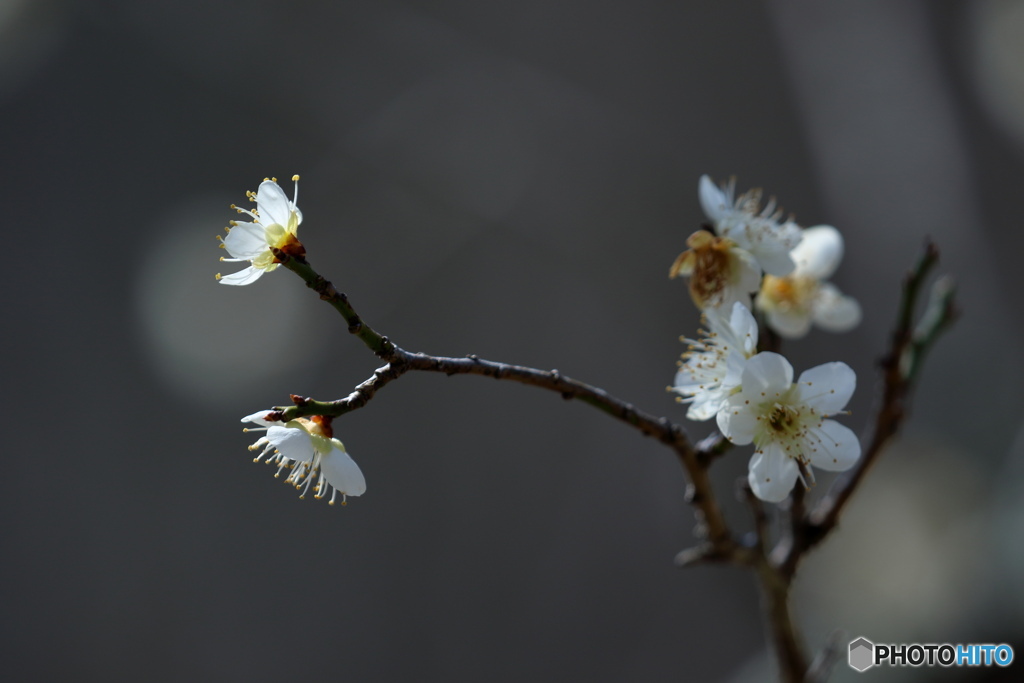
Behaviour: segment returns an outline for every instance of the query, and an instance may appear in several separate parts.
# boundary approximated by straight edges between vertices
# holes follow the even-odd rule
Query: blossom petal
[[[748,308],[737,301],[733,306],[729,320],[729,327],[732,331],[736,341],[740,343],[739,350],[751,356],[756,349],[758,338],[758,326],[756,320]]]
[[[692,403],[686,414],[687,418],[694,421],[704,421],[716,416],[723,406],[724,402],[721,391],[715,392],[700,392],[695,395]]]
[[[321,470],[327,482],[340,493],[351,496],[360,496],[366,491],[366,484],[364,476],[357,464],[345,451],[337,446],[321,458]]]
[[[285,458],[300,462],[310,462],[314,456],[314,451],[310,435],[303,429],[296,427],[270,426],[265,437]]]
[[[241,420],[242,423],[250,422],[269,427],[280,423],[273,421],[269,421],[264,419],[266,415],[273,411],[265,409],[244,417]]]
[[[785,310],[774,308],[767,311],[767,322],[770,328],[786,339],[797,339],[806,335],[810,330],[812,322],[812,317],[809,312],[797,309]]]
[[[795,268],[795,262],[784,243],[778,242],[771,245],[763,244],[758,249],[752,249],[762,270],[767,273],[775,276],[782,277],[791,274]]]
[[[762,270],[756,258],[748,251],[738,248],[734,248],[729,251],[733,258],[731,266],[734,274],[732,280],[736,288],[744,292],[753,292],[761,288]],[[745,305],[749,309],[749,296],[748,301]]]
[[[739,303],[747,307],[752,304],[750,294],[743,291],[742,289],[734,287],[725,287],[720,290],[717,297],[699,302],[694,298],[695,304],[704,311],[710,310],[713,308],[721,308],[727,310],[733,307],[734,304]]]
[[[761,450],[754,453],[749,464],[748,482],[755,495],[760,499],[768,502],[777,503],[783,501],[789,494],[797,480],[799,471],[796,461],[785,455],[779,444],[771,443]]]
[[[696,254],[692,249],[684,252],[679,255],[673,264],[670,269],[669,276],[672,278],[682,275],[688,276],[693,273],[696,262]]]
[[[266,180],[259,186],[256,199],[260,222],[265,226],[276,224],[286,228],[288,227],[292,208],[291,204],[282,188],[275,182]]]
[[[756,431],[759,423],[757,418],[741,394],[730,396],[717,414],[717,423],[723,435],[731,442],[738,445],[746,445],[752,443]]]
[[[265,234],[265,228],[261,225],[249,222],[237,222],[229,231],[223,242],[225,248],[232,257],[251,261],[263,252],[269,250]]]
[[[796,270],[798,275],[811,277],[820,280],[829,278],[835,271],[842,259],[844,247],[842,236],[834,227],[826,225],[820,225],[803,230],[803,240],[792,250],[791,254],[796,264]]]
[[[797,390],[799,399],[823,417],[835,414],[843,410],[851,398],[856,386],[856,373],[844,362],[830,362],[804,371],[799,377]]]
[[[710,383],[714,382],[713,378],[705,376],[697,376],[693,368],[689,363],[685,363],[676,374],[673,384],[673,390],[683,396],[692,396],[701,392]]]
[[[219,276],[218,280],[221,284],[234,285],[240,286],[249,284],[261,277],[264,271],[260,269],[251,266],[247,268],[232,274]]]
[[[699,185],[699,197],[701,205],[706,216],[714,222],[726,217],[731,206],[722,190],[705,174],[700,178]]]
[[[845,471],[854,465],[862,453],[860,443],[855,434],[847,427],[833,420],[825,420],[819,428],[811,430],[811,436],[819,442],[814,445],[811,453],[804,453],[812,465],[820,469],[831,471]]]
[[[747,399],[760,402],[770,397],[779,395],[788,390],[792,384],[793,368],[786,358],[777,353],[769,352],[762,352],[750,358],[747,362],[742,375],[742,395]]]
[[[855,327],[860,321],[862,316],[860,304],[851,297],[841,294],[837,288],[830,284],[822,284],[814,304],[813,315],[815,323],[825,330],[832,332],[845,332]]]

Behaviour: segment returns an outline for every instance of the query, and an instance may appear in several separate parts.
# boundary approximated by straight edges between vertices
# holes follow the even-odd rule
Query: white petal
[[[813,315],[815,323],[822,328],[831,332],[845,332],[855,327],[860,321],[862,316],[860,304],[851,297],[843,295],[832,284],[822,284],[813,305]]]
[[[321,461],[321,471],[328,482],[341,493],[351,496],[358,496],[363,494],[366,489],[365,479],[359,467],[345,451],[335,447],[332,451],[324,456]]]
[[[310,462],[314,456],[314,451],[310,435],[301,428],[293,427],[271,426],[268,430],[266,436],[270,443],[287,458],[301,462]]]
[[[256,199],[261,224],[267,226],[274,224],[287,228],[291,210],[291,204],[282,188],[274,182],[267,180],[259,186]]]
[[[762,451],[755,452],[750,461],[749,468],[748,481],[755,495],[763,501],[777,503],[783,501],[790,493],[798,477],[799,471],[796,462],[791,458],[787,457],[777,444],[772,443],[767,445]]]
[[[250,267],[232,274],[219,276],[218,280],[221,284],[234,285],[247,285],[255,281],[261,277],[264,271],[260,269],[250,266]]]
[[[790,310],[782,310],[778,307],[767,311],[767,322],[770,327],[781,336],[787,339],[795,339],[803,337],[809,332],[812,322],[812,315],[808,312],[796,309]]]
[[[732,281],[738,289],[744,292],[754,292],[761,288],[762,270],[754,256],[747,251],[739,248],[735,248],[729,251],[734,258],[732,265],[734,272]],[[749,297],[747,297],[747,301],[744,305],[750,310]]]
[[[737,301],[733,307],[729,321],[729,325],[736,339],[741,345],[741,350],[747,355],[752,355],[757,346],[758,336],[758,325],[749,308]]]
[[[702,387],[708,384],[704,381],[699,379],[690,373],[688,369],[689,366],[684,365],[677,374],[674,382],[673,391],[685,397],[694,396],[703,391]]]
[[[791,274],[794,270],[795,263],[787,247],[782,242],[770,243],[766,242],[752,249],[759,265],[765,273],[781,277]]]
[[[848,428],[833,420],[825,420],[820,428],[812,430],[810,436],[816,440],[811,453],[805,453],[811,464],[820,469],[831,471],[845,471],[855,464],[861,453],[861,446],[855,434]]]
[[[856,374],[847,364],[840,362],[830,362],[804,371],[800,376],[798,382],[798,395],[800,400],[823,416],[833,415],[843,410],[851,398],[856,386]]]
[[[776,396],[788,390],[792,383],[793,369],[788,360],[779,354],[771,352],[762,352],[750,358],[747,362],[742,375],[742,396],[746,399],[759,402]]]
[[[732,208],[727,202],[726,196],[718,186],[717,187],[708,175],[702,175],[699,182],[699,196],[700,202],[706,216],[713,221],[717,221],[727,215],[728,210]]]
[[[812,277],[820,280],[828,278],[834,273],[842,258],[844,246],[842,236],[833,226],[822,225],[809,228],[803,231],[803,239],[793,250],[791,254],[796,264],[797,274]]]
[[[720,383],[720,387],[723,392],[729,393],[741,386],[742,380],[742,374],[747,363],[748,355],[752,355],[756,348],[749,353],[729,353],[726,365],[726,372]]]
[[[708,311],[714,309],[721,309],[728,310],[732,308],[734,304],[739,303],[745,306],[751,306],[751,298],[750,294],[740,288],[728,285],[721,290],[720,296],[716,302],[712,303],[710,301],[705,303],[704,311]]]
[[[241,421],[243,423],[250,422],[269,427],[281,423],[273,421],[269,421],[263,418],[271,411],[265,409],[242,418]]]
[[[730,397],[717,414],[717,423],[723,435],[731,442],[738,445],[746,445],[752,443],[758,424],[757,418],[740,393]]]
[[[722,407],[724,402],[724,394],[720,391],[707,391],[696,394],[690,407],[687,412],[686,418],[695,421],[704,421],[716,416]]]
[[[788,221],[778,225],[774,233],[776,240],[782,242],[790,252],[798,247],[802,242],[806,231],[801,229],[799,225],[792,221]]]
[[[259,224],[246,222],[239,222],[232,227],[223,241],[225,248],[232,257],[251,261],[263,252],[269,250],[265,235],[265,228]]]

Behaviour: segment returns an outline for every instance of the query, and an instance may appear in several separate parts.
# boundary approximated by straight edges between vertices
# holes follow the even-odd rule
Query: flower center
[[[818,286],[817,281],[813,278],[801,276],[793,276],[779,277],[765,274],[764,279],[759,297],[766,308],[777,308],[783,310],[805,310],[813,298]]]
[[[693,268],[690,283],[691,293],[696,301],[702,302],[715,300],[732,278],[733,273],[731,249],[736,244],[725,238],[717,237],[706,231],[700,231],[691,235],[687,242],[691,249]]]
[[[776,435],[781,437],[794,435],[800,428],[799,412],[790,406],[783,405],[776,403],[767,417],[768,426]]]
[[[306,252],[304,246],[297,238],[296,233],[292,230],[288,230],[277,224],[273,224],[265,227],[265,235],[267,243],[270,248],[279,250],[290,256],[298,258],[303,258]],[[275,256],[272,263],[278,263],[280,262]]]

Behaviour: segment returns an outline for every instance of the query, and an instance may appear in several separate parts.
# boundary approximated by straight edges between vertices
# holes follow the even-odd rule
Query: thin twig
[[[787,573],[773,562],[769,555],[772,539],[769,517],[763,502],[755,495],[747,481],[741,483],[742,496],[752,513],[754,530],[753,551],[750,564],[755,570],[760,585],[762,611],[766,632],[770,635],[772,648],[777,655],[781,680],[787,683],[802,683],[807,667],[807,660],[789,609],[789,593],[792,582],[792,575]]]
[[[892,335],[890,348],[880,364],[884,371],[882,400],[876,418],[872,436],[855,467],[838,480],[829,494],[822,499],[811,513],[803,529],[802,543],[793,545],[785,561],[794,568],[800,556],[823,540],[836,526],[842,512],[853,494],[877,460],[887,442],[898,432],[907,414],[909,396],[925,353],[932,347],[942,331],[948,328],[957,315],[953,297],[956,290],[944,279],[933,294],[932,304],[922,321],[925,326],[915,331],[913,323],[915,309],[927,276],[938,260],[940,254],[933,242],[927,241],[921,257],[905,279],[897,323]]]

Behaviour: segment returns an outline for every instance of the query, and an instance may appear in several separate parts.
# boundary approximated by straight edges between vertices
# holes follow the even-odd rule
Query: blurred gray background
[[[125,1],[0,0],[0,204],[7,210],[3,373],[9,429],[4,448],[0,671],[17,681],[361,680],[366,681],[760,681],[769,677],[753,577],[732,568],[674,569],[673,554],[694,542],[683,474],[670,451],[590,409],[531,388],[473,377],[407,376],[334,427],[367,476],[369,492],[340,509],[298,497],[251,457],[238,418],[296,393],[327,399],[344,396],[377,366],[336,315],[284,270],[242,289],[218,286],[216,236],[262,177],[301,174],[302,237],[314,265],[348,294],[366,320],[407,349],[557,368],[661,415],[684,416],[664,390],[699,319],[681,282],[667,280],[667,269],[701,219],[696,186],[701,173],[764,188],[803,224],[833,223],[847,238],[847,256],[834,281],[864,305],[864,323],[847,336],[817,332],[784,348],[797,370],[839,359],[855,368],[860,382],[847,423],[860,431],[873,414],[875,367],[894,316],[898,281],[930,234],[962,289],[963,319],[930,358],[908,428],[858,496],[836,537],[806,563],[798,585],[798,614],[812,650],[838,629],[879,642],[1024,642],[1024,448],[1020,308],[1024,161],[1024,2],[1011,1],[542,2]],[[738,449],[715,467],[716,486],[738,528],[748,521],[732,494],[750,451]],[[979,671],[887,671],[888,680],[980,680]],[[853,679],[843,663],[833,680]]]

